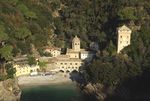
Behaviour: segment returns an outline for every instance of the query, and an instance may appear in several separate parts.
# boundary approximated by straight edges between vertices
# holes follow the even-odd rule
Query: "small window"
[[[72,63],[69,64],[72,65]]]
[[[77,65],[77,63],[74,64]]]
[[[67,63],[64,64],[67,65]]]
[[[128,44],[128,40],[126,43]]]
[[[59,63],[62,65],[63,65],[63,63]]]
[[[120,41],[120,45],[122,42],[123,41]]]
[[[129,36],[126,37],[129,38]]]
[[[119,37],[122,38],[122,36]]]

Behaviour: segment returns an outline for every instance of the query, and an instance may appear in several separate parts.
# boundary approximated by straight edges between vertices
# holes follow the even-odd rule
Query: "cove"
[[[52,85],[42,86],[30,87],[26,87],[22,88],[22,92],[21,99],[20,101],[83,101],[82,99],[82,95],[79,90],[74,83],[68,83],[66,84],[62,84]]]

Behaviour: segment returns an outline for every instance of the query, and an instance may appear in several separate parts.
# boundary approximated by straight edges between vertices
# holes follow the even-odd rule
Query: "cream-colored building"
[[[34,73],[32,72],[37,73],[37,70],[40,68],[38,67],[40,66],[36,65],[31,66],[26,64],[27,65],[19,65],[15,64],[14,67],[16,70],[16,74],[14,74],[18,77],[19,76],[26,75],[30,75],[30,73]]]
[[[56,57],[61,54],[61,49],[59,48],[53,47],[55,48],[49,47],[45,49],[44,52],[46,52],[51,53],[52,57]]]
[[[14,58],[14,62],[13,66],[16,70],[16,74],[15,72],[16,77],[24,75],[30,75],[32,73],[37,73],[38,69],[40,69],[38,65],[31,65],[33,66],[28,65],[28,60],[27,62],[28,58],[26,57],[27,56],[23,57]]]
[[[130,45],[131,35],[132,32],[131,29],[124,25],[122,26],[117,29],[118,37],[118,42],[117,49],[117,53],[121,53],[119,52],[125,47],[129,45]]]

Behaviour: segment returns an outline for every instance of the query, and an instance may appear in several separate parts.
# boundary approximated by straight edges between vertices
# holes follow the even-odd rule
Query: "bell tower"
[[[72,41],[72,49],[75,51],[80,51],[80,40],[76,35]]]

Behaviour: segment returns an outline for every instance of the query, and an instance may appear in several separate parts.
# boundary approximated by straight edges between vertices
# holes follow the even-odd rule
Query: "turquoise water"
[[[82,98],[81,94],[78,89],[77,89],[75,84],[69,83],[71,84],[64,84],[56,85],[42,86],[23,88],[22,91],[21,101],[83,101]]]

